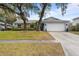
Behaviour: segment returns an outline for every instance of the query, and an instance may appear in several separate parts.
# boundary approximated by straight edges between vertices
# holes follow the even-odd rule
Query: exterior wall
[[[14,22],[13,24],[13,28],[17,28],[18,27]]]
[[[13,28],[20,28],[18,25],[18,23],[13,23]],[[19,23],[21,25],[21,29],[25,28],[24,27],[24,24],[22,22],[21,24]],[[30,23],[28,23],[27,26],[27,28],[30,28]]]
[[[19,24],[22,26],[20,27],[18,25],[18,23],[14,23],[13,26],[13,28],[18,28],[23,28],[23,24]]]
[[[78,22],[79,24],[79,19],[75,20],[72,22],[73,27],[74,25],[75,27]]]
[[[5,26],[0,25],[0,30],[5,29]]]

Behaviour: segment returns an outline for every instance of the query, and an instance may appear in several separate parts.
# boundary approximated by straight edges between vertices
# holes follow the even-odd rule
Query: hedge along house
[[[73,20],[72,25],[73,26],[77,26],[75,25],[79,24],[79,17],[75,17],[77,18],[71,19]]]
[[[48,17],[50,18],[47,18],[42,21],[42,25],[41,30],[46,31],[66,31],[68,29],[69,21],[62,20],[52,17]]]
[[[79,31],[79,17],[75,17],[77,18],[73,18],[72,21],[73,21],[70,27],[70,30],[75,31]]]

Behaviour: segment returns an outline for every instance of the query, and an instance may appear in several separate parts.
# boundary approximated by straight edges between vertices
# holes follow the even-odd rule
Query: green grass
[[[33,31],[1,31],[0,34],[0,40],[12,40],[23,39],[36,40],[48,40],[53,38],[46,32]]]
[[[55,55],[59,56],[60,54],[60,56],[64,55],[63,49],[62,48],[60,44],[58,43],[41,43],[43,44],[39,43],[0,43],[0,56],[48,56],[49,55],[50,56]]]

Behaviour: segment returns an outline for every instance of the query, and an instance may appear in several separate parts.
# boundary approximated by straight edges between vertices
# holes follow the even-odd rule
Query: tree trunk
[[[26,24],[27,19],[24,14],[25,13],[21,13],[20,16],[24,23],[24,30],[27,30],[27,22]]]
[[[28,29],[27,28],[26,20],[27,21],[28,20],[25,15],[23,11],[22,10],[22,5],[21,4],[17,4],[17,6],[20,12],[20,14],[19,14],[24,23],[24,30]]]
[[[24,30],[27,30],[27,28],[26,25],[27,27],[26,21],[27,20],[23,20],[24,24]]]
[[[41,25],[41,22],[44,15],[45,10],[47,6],[47,3],[43,3],[43,6],[40,17],[38,24],[38,31],[42,30],[40,29]]]

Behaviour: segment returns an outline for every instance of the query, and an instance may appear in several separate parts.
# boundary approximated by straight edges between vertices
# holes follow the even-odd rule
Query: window
[[[18,28],[21,28],[21,24],[18,24]]]

